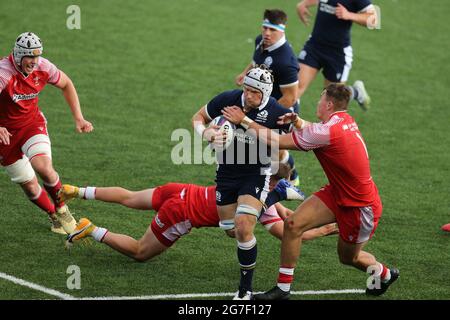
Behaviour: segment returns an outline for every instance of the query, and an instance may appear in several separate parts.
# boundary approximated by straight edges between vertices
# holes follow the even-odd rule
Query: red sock
[[[46,191],[42,189],[38,197],[34,199],[30,199],[31,203],[32,202],[47,213],[48,214],[54,214],[56,210],[55,211],[55,206],[50,200]]]
[[[58,196],[57,198],[58,192],[62,186],[62,184],[59,178],[59,176],[57,180],[52,186],[44,183],[44,186],[47,191],[51,197],[57,208],[64,206],[64,202],[58,202]]]
[[[390,278],[390,270],[383,264],[381,264],[382,268],[381,275],[380,273],[380,278],[383,280],[389,280]]]
[[[281,290],[285,291],[289,291],[294,278],[294,268],[280,267],[279,271],[278,282],[277,280],[277,285]]]

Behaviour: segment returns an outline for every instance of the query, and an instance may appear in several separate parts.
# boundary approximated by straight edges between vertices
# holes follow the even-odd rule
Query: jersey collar
[[[286,42],[287,41],[285,36],[283,35],[276,43],[269,47],[263,50],[266,51],[271,52],[279,48],[285,44]],[[261,45],[262,49],[263,47],[263,42]]]

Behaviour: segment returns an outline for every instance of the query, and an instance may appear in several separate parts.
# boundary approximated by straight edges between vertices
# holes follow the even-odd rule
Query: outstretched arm
[[[309,25],[309,19],[311,16],[311,14],[308,9],[310,7],[318,4],[319,0],[304,0],[300,2],[299,2],[296,7],[297,13],[301,21],[307,26]]]
[[[226,119],[233,123],[242,125],[244,128],[253,130],[256,135],[265,143],[270,146],[278,145],[279,149],[285,149],[298,150],[292,137],[290,134],[280,135],[273,131],[263,126],[262,126],[246,117],[242,110],[237,107],[233,106],[231,107],[227,107],[222,111]],[[280,118],[279,124],[293,123],[296,128],[300,129],[310,124],[310,123],[298,117],[298,115],[294,113],[288,113]]]
[[[81,133],[85,133],[90,132],[94,129],[92,124],[88,121],[84,119],[81,109],[78,96],[74,85],[71,80],[64,72],[60,71],[60,77],[59,81],[54,85],[61,89],[65,98],[65,99],[69,106],[71,110],[73,117],[75,121],[76,127],[77,132]]]

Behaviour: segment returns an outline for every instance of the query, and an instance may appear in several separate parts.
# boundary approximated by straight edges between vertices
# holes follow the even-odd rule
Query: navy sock
[[[254,237],[254,240],[243,244],[238,242],[238,258],[240,265],[240,277],[239,292],[243,294],[247,291],[252,291],[252,283],[254,270],[256,263],[257,253],[257,249],[256,240]],[[255,242],[253,245],[245,246],[251,242]]]
[[[296,169],[295,168],[295,164],[294,159],[291,154],[289,154],[288,163],[291,168],[293,168],[292,172],[291,173],[290,180],[294,180],[298,177],[298,173]]]

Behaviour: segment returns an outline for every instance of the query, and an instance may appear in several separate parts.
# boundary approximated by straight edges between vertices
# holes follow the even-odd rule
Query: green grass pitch
[[[170,156],[175,142],[170,140],[172,131],[178,128],[190,128],[190,117],[215,94],[234,87],[234,78],[250,62],[254,37],[258,35],[263,9],[277,7],[286,10],[289,16],[287,36],[297,54],[312,29],[300,23],[295,12],[296,1],[239,0],[153,1],[77,1],[81,11],[81,30],[68,30],[66,8],[73,3],[65,0],[2,1],[0,13],[0,57],[9,54],[17,35],[26,31],[36,32],[44,40],[44,55],[70,76],[76,85],[86,119],[93,122],[96,131],[88,135],[76,135],[70,111],[58,89],[49,86],[40,95],[40,106],[47,118],[52,142],[54,164],[64,183],[104,186],[118,185],[135,190],[175,181],[208,185],[214,182],[215,165],[173,165]],[[384,206],[383,216],[374,237],[366,248],[382,261],[401,269],[401,279],[380,299],[450,299],[450,236],[440,231],[440,225],[450,222],[450,171],[449,106],[450,68],[448,53],[450,49],[448,16],[450,12],[447,0],[437,0],[429,4],[416,0],[375,0],[382,13],[382,30],[370,31],[359,26],[353,25],[354,60],[349,82],[363,78],[372,98],[372,109],[365,113],[353,102],[349,111],[356,119],[367,144],[371,160],[372,174],[379,188]],[[0,170],[0,272],[78,297],[162,295],[167,294],[233,292],[237,288],[239,274],[234,242],[217,229],[195,229],[164,254],[147,263],[137,263],[100,244],[64,250],[64,237],[50,233],[47,217],[26,199],[19,187],[11,184],[5,172]],[[364,289],[366,274],[338,264],[335,235],[305,244],[298,265],[293,290]],[[70,204],[77,217],[88,216],[97,224],[139,238],[145,231],[154,213],[136,211],[98,202],[77,201]],[[254,284],[256,292],[271,288],[276,280],[279,256],[279,241],[269,236],[261,226],[256,231],[259,252]],[[313,154],[294,152],[304,192],[311,193],[326,183],[326,178]],[[0,299],[52,299],[56,297],[0,279]],[[315,121],[315,105],[323,82],[321,74],[302,100],[302,116]],[[70,264],[81,268],[81,290],[69,290],[66,284]],[[302,299],[366,299],[366,295],[356,294],[293,296]]]

